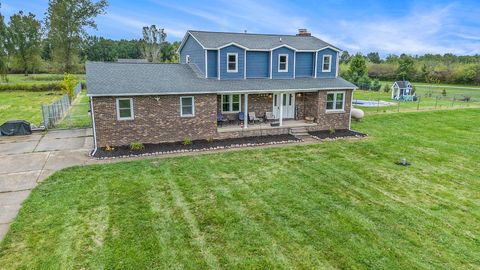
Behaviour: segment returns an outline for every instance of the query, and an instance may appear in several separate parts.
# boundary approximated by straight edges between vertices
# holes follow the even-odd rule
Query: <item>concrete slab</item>
[[[38,178],[42,171],[38,170],[39,171],[22,172],[18,173],[6,174],[0,174],[0,192],[17,191],[23,190],[32,189],[36,186]]]
[[[29,195],[31,191],[29,190],[24,190],[26,191],[8,192],[4,193],[0,193],[0,205],[3,206],[16,205],[20,205]]]
[[[0,144],[4,143],[19,142],[35,141],[39,141],[43,135],[42,133],[34,133],[30,135],[20,136],[0,136]]]
[[[83,148],[84,149],[92,150],[94,148],[94,144],[93,137],[87,137],[86,136],[85,141]]]
[[[39,152],[35,153],[30,153],[24,154],[10,155],[0,156],[0,174],[5,174],[21,172],[36,171],[42,169],[50,153],[46,152]]]
[[[5,143],[1,143],[0,146],[0,156],[3,155],[26,153],[33,152],[38,142],[38,141],[34,140],[32,141],[15,142]]]
[[[3,239],[5,236],[9,228],[9,224],[0,224],[0,239]]]
[[[68,129],[64,130],[53,130],[48,132],[44,137],[44,139],[57,139],[68,138],[83,137],[87,136],[87,129]]]
[[[67,167],[84,164],[89,158],[88,151],[82,151],[76,150],[78,151],[64,151],[52,152],[49,158],[44,167],[44,170],[51,170],[56,171]]]
[[[16,204],[18,205],[0,205],[0,224],[6,224],[12,222],[16,216],[21,207],[21,204]]]
[[[66,150],[81,149],[84,147],[85,141],[85,137],[69,138],[59,138],[57,139],[53,138],[48,138],[44,137],[40,142],[36,148],[35,150],[36,152],[47,151],[55,151]]]
[[[44,168],[40,174],[37,180],[37,183],[39,183],[43,181],[54,173],[55,173],[55,170],[45,170]]]

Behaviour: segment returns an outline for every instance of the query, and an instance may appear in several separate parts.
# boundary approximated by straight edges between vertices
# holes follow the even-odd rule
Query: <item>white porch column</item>
[[[279,108],[280,106],[279,119],[279,126],[282,126],[283,124],[283,95],[284,97],[283,93],[280,93],[280,101]]]
[[[244,128],[247,128],[248,126],[248,94],[244,94]]]

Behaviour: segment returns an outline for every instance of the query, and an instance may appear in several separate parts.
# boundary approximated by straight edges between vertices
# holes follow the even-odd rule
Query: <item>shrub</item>
[[[211,136],[209,136],[207,140],[208,143],[212,143],[214,140],[215,139]]]
[[[329,133],[332,135],[336,133],[336,130],[332,128],[330,130],[329,128]]]
[[[441,93],[443,97],[446,97],[447,94],[446,89],[443,89]]]
[[[63,81],[61,83],[63,92],[67,94],[69,94],[68,95],[71,101],[74,97],[74,89],[77,84],[77,80],[75,76],[71,74],[66,73],[65,72]]]
[[[105,150],[108,152],[113,151],[116,149],[107,144],[105,148]]]
[[[184,146],[191,145],[193,144],[192,140],[190,139],[192,138],[186,137],[185,137],[182,143]]]
[[[136,151],[143,150],[145,148],[143,144],[137,141],[130,143],[129,148],[131,149],[129,150]]]
[[[385,84],[383,88],[383,90],[386,94],[387,93],[390,91],[390,86],[387,84]]]
[[[381,85],[379,81],[377,80],[379,79],[375,79],[371,85],[370,88],[373,91],[379,91],[381,87]]]

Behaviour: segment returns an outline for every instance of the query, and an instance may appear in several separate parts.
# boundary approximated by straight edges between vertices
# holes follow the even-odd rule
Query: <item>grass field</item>
[[[86,91],[82,91],[77,97],[73,103],[72,101],[72,105],[68,113],[63,120],[59,122],[56,126],[58,128],[68,128],[91,127],[91,118],[88,112],[90,108],[89,103],[89,98],[86,94]]]
[[[42,120],[42,116],[41,105],[50,103],[55,100],[61,97],[61,94],[57,92],[38,92],[16,91],[0,91],[0,124],[10,120],[25,120],[35,124],[38,126]]]
[[[364,121],[354,123],[353,128],[368,133],[370,138],[359,140],[340,140],[311,145],[249,150],[197,156],[159,159],[69,168],[56,173],[36,188],[27,200],[0,247],[0,264],[2,269],[178,269],[237,269],[308,269],[331,268],[351,269],[480,269],[480,175],[478,170],[480,147],[478,117],[480,109],[461,110],[377,115],[367,116]],[[404,156],[413,164],[404,168],[393,163]]]

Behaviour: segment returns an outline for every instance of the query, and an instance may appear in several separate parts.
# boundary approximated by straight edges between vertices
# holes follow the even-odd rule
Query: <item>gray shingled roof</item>
[[[412,84],[408,81],[396,81],[396,85],[397,84],[399,88],[407,88],[407,85]]]
[[[253,92],[268,91],[275,91],[300,90],[307,91],[337,89],[352,89],[357,87],[340,77],[336,78],[321,79],[309,78],[285,79],[258,79],[236,80],[227,80],[207,79],[198,77],[189,65],[181,64],[173,64],[161,63],[157,64],[101,62],[86,62],[86,75],[88,95],[97,96],[142,95],[178,94],[187,93],[217,93],[247,91]]]
[[[225,32],[211,32],[190,30],[189,33],[195,37],[205,48],[217,48],[233,42],[253,50],[268,50],[283,45],[287,45],[299,50],[318,50],[327,46],[330,46],[339,50],[338,48],[324,41],[313,36],[280,35],[268,34],[233,33]]]

